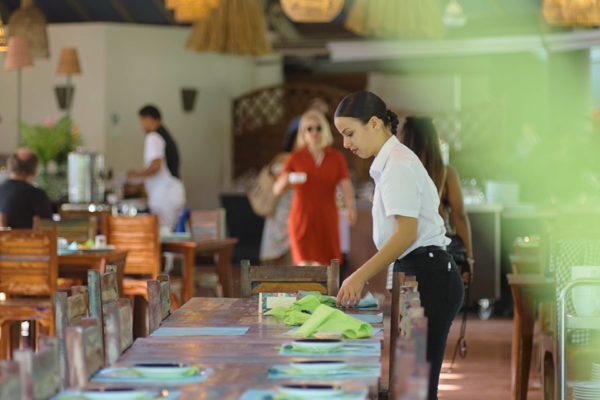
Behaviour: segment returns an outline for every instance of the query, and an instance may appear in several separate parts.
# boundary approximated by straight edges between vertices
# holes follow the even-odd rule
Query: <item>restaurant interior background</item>
[[[493,314],[512,315],[512,295],[505,275],[512,272],[511,257],[516,242],[535,240],[542,234],[542,224],[560,213],[599,213],[600,193],[600,0],[331,0],[344,8],[330,22],[296,21],[282,6],[291,0],[246,0],[260,5],[253,16],[231,8],[221,12],[225,4],[241,4],[241,0],[225,0],[203,20],[195,22],[173,11],[166,0],[0,0],[0,41],[11,36],[11,17],[21,10],[36,6],[42,33],[47,32],[48,57],[33,57],[33,66],[19,70],[0,68],[0,182],[8,177],[5,158],[20,145],[19,120],[28,125],[52,126],[69,113],[82,147],[105,155],[106,171],[113,170],[113,179],[142,164],[144,140],[137,113],[144,104],[156,104],[180,149],[182,177],[187,191],[187,207],[199,210],[226,208],[228,236],[238,238],[233,259],[234,266],[246,258],[257,264],[263,219],[253,214],[245,195],[261,168],[278,152],[288,123],[303,112],[312,98],[320,97],[329,103],[329,120],[342,96],[357,90],[373,91],[401,116],[422,115],[433,117],[451,163],[461,175],[466,208],[472,223],[476,272],[470,304],[484,321]],[[345,152],[358,197],[359,221],[353,229],[341,224],[345,255],[342,277],[363,264],[373,253],[369,197],[373,188],[366,163]],[[207,50],[197,43],[202,32],[232,38],[234,25],[252,31],[255,48],[241,55],[242,43]],[[51,167],[48,191],[56,206],[68,202],[66,166]],[[65,48],[76,48],[80,71],[66,77],[56,71]],[[55,90],[71,81],[74,93],[69,111],[60,105]],[[370,291],[389,298],[383,273],[371,281]],[[341,148],[341,136],[333,129],[337,148]],[[266,30],[248,28],[243,18]],[[549,276],[548,265],[537,273]],[[8,53],[0,53],[2,65]]]

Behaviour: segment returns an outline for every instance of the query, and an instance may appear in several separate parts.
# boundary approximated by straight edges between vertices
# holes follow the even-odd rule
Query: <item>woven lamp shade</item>
[[[186,43],[187,48],[197,52],[218,52],[223,54],[246,55],[258,56],[272,53],[272,48],[268,38],[263,10],[258,0],[222,0],[217,8],[213,9],[209,18],[195,23]]]
[[[211,9],[205,4],[201,2],[192,3],[188,1],[188,3],[179,5],[175,8],[174,12],[175,20],[180,23],[192,23],[207,18],[210,14]]]
[[[5,32],[3,26],[2,20],[0,18],[0,52],[4,52],[8,50],[8,40],[5,34]]]
[[[60,75],[67,75],[80,74],[81,70],[78,58],[77,50],[74,48],[63,48],[60,57],[59,62],[56,73]]]
[[[8,50],[5,59],[4,70],[12,70],[21,69],[33,66],[32,60],[29,52],[28,45],[25,39],[20,37],[10,37],[8,41]]]
[[[441,10],[437,0],[356,0],[349,12],[345,25],[347,29],[361,36],[372,36],[395,39],[442,38],[445,33]]]
[[[281,0],[281,5],[286,15],[293,21],[307,23],[319,23],[330,22],[338,16],[342,9],[344,4],[344,0]]]
[[[549,24],[563,26],[596,26],[600,25],[600,0],[544,0],[543,9],[543,14]]]
[[[25,38],[27,40],[31,57],[38,58],[49,58],[49,51],[47,35],[47,25],[46,18],[42,12],[33,4],[33,0],[21,0],[21,7],[14,12],[10,17],[8,23],[10,37],[17,36]]]

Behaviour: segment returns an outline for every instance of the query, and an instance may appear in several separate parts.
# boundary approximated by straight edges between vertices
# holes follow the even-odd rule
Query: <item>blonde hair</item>
[[[304,138],[305,131],[309,124],[309,119],[317,119],[321,127],[321,147],[324,148],[329,145],[333,144],[334,140],[331,131],[329,123],[325,117],[321,112],[314,110],[309,110],[302,115],[299,126],[297,138],[297,144],[300,149],[306,145]]]

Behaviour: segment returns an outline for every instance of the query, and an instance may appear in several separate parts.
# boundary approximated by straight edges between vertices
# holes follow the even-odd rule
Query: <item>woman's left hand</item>
[[[348,222],[349,226],[351,226],[351,227],[355,225],[357,218],[357,212],[355,207],[351,207],[345,209],[346,218]]]
[[[343,282],[338,294],[336,303],[337,307],[351,307],[358,304],[362,296],[362,291],[364,287],[365,283],[356,272],[350,276]]]

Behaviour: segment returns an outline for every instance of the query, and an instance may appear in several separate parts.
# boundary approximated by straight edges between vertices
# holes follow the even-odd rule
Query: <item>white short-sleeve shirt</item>
[[[165,153],[166,141],[156,132],[150,132],[145,136],[144,159],[144,167],[148,167],[154,159],[161,159],[161,167],[155,174],[146,178],[145,183],[146,191],[149,197],[159,196],[160,198],[161,194],[174,178],[171,174],[167,167]]]
[[[370,169],[370,174],[375,183],[375,189],[372,212],[373,220],[373,240],[378,249],[382,248],[396,230],[395,215],[418,218],[417,240],[399,257],[401,258],[417,248],[425,246],[446,246],[450,241],[445,235],[445,229],[443,220],[439,214],[439,197],[436,187],[418,157],[408,148],[399,142],[396,136],[391,136],[383,146],[374,160]],[[388,276],[388,288],[391,288],[391,272]]]

